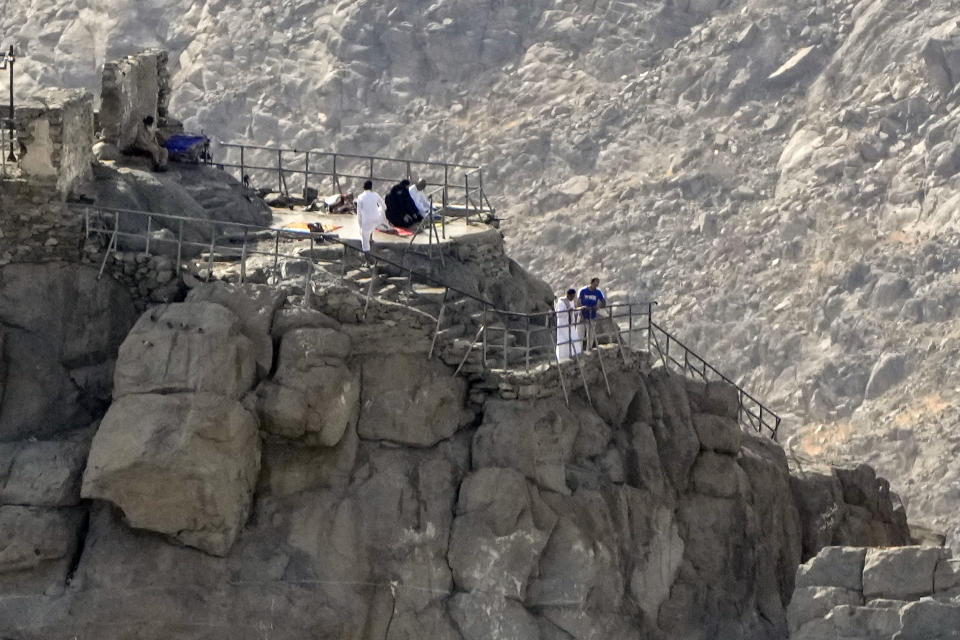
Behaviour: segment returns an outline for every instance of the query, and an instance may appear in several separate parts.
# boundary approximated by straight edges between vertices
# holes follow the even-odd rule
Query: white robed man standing
[[[576,309],[576,289],[569,289],[564,297],[560,297],[555,305],[557,338],[556,343],[556,349],[557,359],[561,361],[575,357],[581,352],[581,340],[576,326],[579,318],[579,314]]]
[[[381,196],[372,190],[372,181],[368,180],[363,185],[364,190],[356,200],[357,219],[361,237],[361,248],[366,257],[370,250],[372,235],[377,227],[387,228],[391,226],[386,217],[386,205]]]

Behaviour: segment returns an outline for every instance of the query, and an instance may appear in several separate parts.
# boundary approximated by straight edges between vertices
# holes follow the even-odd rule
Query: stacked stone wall
[[[74,186],[91,177],[91,149],[94,139],[93,124],[94,120],[92,95],[84,91],[67,89],[49,89],[17,107],[15,117],[21,154],[20,167],[24,178],[42,181],[53,180],[61,198],[65,198]]]

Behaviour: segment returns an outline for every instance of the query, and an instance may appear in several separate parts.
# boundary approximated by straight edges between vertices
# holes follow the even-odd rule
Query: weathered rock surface
[[[241,333],[251,341],[255,350],[258,374],[263,377],[270,373],[273,363],[273,342],[271,338],[271,330],[274,320],[274,316],[285,300],[286,292],[280,288],[261,285],[232,285],[216,281],[206,286],[193,288],[187,296],[186,302],[210,302],[222,305],[234,312],[239,320]]]
[[[256,419],[235,400],[209,393],[163,395],[139,394],[122,396],[112,404],[94,438],[83,479],[82,497],[109,501],[121,508],[130,526],[167,534],[182,542],[216,555],[225,555],[231,547],[248,515],[260,464],[260,451]]]
[[[894,548],[827,547],[798,570],[796,590],[787,610],[791,637],[811,640],[826,638],[867,638],[871,640],[886,640],[955,638],[960,628],[960,601],[954,597],[952,575],[955,562],[947,548],[906,546]]]
[[[352,370],[345,360],[351,355],[351,341],[347,335],[335,329],[307,327],[288,330],[281,340],[278,368],[272,378],[261,383],[257,389],[258,409],[264,430],[288,438],[303,438],[306,443],[327,446],[335,446],[346,431],[355,428],[360,412],[360,373]]]
[[[110,279],[97,280],[97,270],[87,267],[56,263],[40,264],[12,264],[0,268],[0,341],[3,347],[0,359],[0,441],[32,437],[43,437],[87,425],[109,400],[113,367],[118,347],[134,322],[136,313],[128,293]]]
[[[242,323],[236,314],[222,305],[211,302],[193,302],[168,305],[144,312],[120,347],[115,376],[114,397],[119,398],[131,394],[203,391],[238,399],[251,387],[256,373],[256,353],[252,342],[242,333]]]
[[[26,441],[15,443],[0,443],[0,504],[54,507],[74,506],[80,502],[79,485],[89,449],[88,436],[74,439],[51,441]]]
[[[424,362],[422,355],[388,355],[375,358],[367,358],[362,361],[361,400],[358,433],[363,438],[416,446],[431,446],[451,435],[470,418],[464,415],[466,385],[462,378],[452,376],[452,370],[447,366],[431,361]]]

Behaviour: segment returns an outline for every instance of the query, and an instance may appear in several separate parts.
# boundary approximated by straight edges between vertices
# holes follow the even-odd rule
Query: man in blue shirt
[[[581,307],[581,314],[584,321],[577,326],[584,341],[583,349],[592,348],[597,343],[594,322],[597,317],[597,307],[601,308],[605,307],[605,299],[602,292],[598,287],[600,282],[599,278],[593,278],[590,282],[589,286],[580,290],[578,297],[579,303]]]

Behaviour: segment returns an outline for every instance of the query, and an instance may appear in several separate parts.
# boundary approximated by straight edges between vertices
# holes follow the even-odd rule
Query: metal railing
[[[776,441],[781,418],[758,400],[663,328],[653,321],[651,316],[648,334],[649,345],[648,350],[657,355],[666,368],[674,367],[689,377],[698,378],[704,381],[722,381],[734,387],[738,394],[738,420],[740,424],[762,434],[766,434]]]
[[[0,120],[0,126],[4,132],[0,137],[0,176],[6,176],[9,169],[8,165],[17,166],[18,160],[15,119],[14,80],[14,64],[16,59],[13,45],[10,45],[9,50],[0,56],[0,70],[9,70],[9,103],[7,117]]]
[[[673,368],[692,378],[722,381],[736,388],[738,395],[738,419],[741,425],[776,440],[781,418],[653,320],[654,302],[612,304],[598,310],[596,319],[584,319],[579,310],[521,313],[497,308],[491,301],[448,284],[405,263],[406,251],[399,262],[381,253],[369,254],[372,263],[363,316],[367,315],[380,268],[405,276],[411,289],[415,280],[442,290],[428,357],[433,358],[440,334],[457,313],[453,306],[467,300],[475,308],[466,314],[479,327],[455,374],[460,373],[473,350],[479,349],[483,369],[530,370],[535,366],[556,364],[565,399],[570,402],[561,364],[568,359],[576,362],[588,401],[592,402],[583,367],[581,348],[586,341],[587,354],[596,354],[608,393],[610,386],[601,345],[611,345],[620,353],[642,344],[644,334],[648,352],[655,355],[667,370]],[[110,256],[118,251],[123,239],[127,250],[162,253],[176,257],[174,269],[178,275],[185,255],[206,252],[206,279],[212,278],[214,263],[224,259],[239,262],[239,282],[247,281],[247,260],[253,256],[268,256],[268,282],[279,283],[283,278],[281,259],[305,262],[303,273],[304,305],[310,305],[317,244],[331,244],[341,247],[341,276],[346,273],[348,255],[366,258],[358,245],[330,233],[304,233],[242,223],[223,222],[175,215],[71,203],[69,207],[82,215],[86,236],[99,235],[107,240],[98,276],[103,274]],[[282,241],[309,241],[309,252],[288,252]],[[198,230],[204,240],[197,240]]]
[[[236,171],[237,179],[247,184],[261,184],[287,196],[298,191],[306,198],[313,188],[321,195],[325,184],[335,194],[345,193],[344,180],[365,181],[391,185],[403,180],[424,179],[437,197],[439,209],[447,215],[469,217],[495,213],[484,189],[482,166],[419,160],[223,142],[218,142],[216,150],[220,156],[211,161],[215,166]]]

